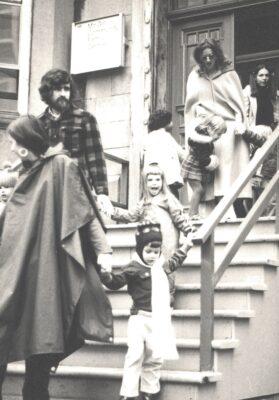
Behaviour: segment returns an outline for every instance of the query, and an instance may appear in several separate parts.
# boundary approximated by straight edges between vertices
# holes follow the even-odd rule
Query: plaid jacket
[[[38,117],[42,121],[49,138],[50,145],[55,145],[62,141],[66,150],[70,153],[70,157],[76,160],[83,171],[90,184],[95,190],[97,194],[104,194],[108,195],[108,187],[106,163],[99,130],[96,119],[92,114],[72,105],[71,108],[61,115],[59,119],[54,119],[47,108],[44,113]]]

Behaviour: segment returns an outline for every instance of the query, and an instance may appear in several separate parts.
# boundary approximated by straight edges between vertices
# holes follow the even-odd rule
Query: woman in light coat
[[[220,161],[219,167],[215,172],[214,182],[206,188],[205,200],[219,199],[225,195],[231,187],[236,178],[241,174],[249,162],[249,148],[247,143],[243,140],[242,135],[245,131],[246,123],[244,108],[244,102],[241,84],[238,76],[229,62],[225,57],[222,50],[215,40],[211,39],[206,39],[195,48],[194,55],[197,66],[191,71],[187,82],[185,107],[184,111],[185,125],[185,132],[186,146],[189,134],[193,128],[193,122],[194,118],[203,114],[215,114],[221,116],[225,121],[227,125],[227,131],[216,144],[215,148],[215,152]],[[252,194],[250,185],[247,185],[242,191],[234,205],[236,216],[241,217],[245,216],[245,210],[241,199],[250,198]]]

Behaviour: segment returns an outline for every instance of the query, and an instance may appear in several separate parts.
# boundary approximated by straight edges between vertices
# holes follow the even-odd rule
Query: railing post
[[[212,233],[201,247],[201,313],[200,336],[200,370],[205,371],[212,370],[213,364],[213,357],[212,344],[214,328],[214,289],[213,285],[214,263],[214,234]]]
[[[279,185],[275,186],[277,187],[275,193],[275,202],[276,200],[275,207],[275,233],[279,233]],[[277,165],[277,170],[279,170],[279,140],[278,140],[276,145]]]

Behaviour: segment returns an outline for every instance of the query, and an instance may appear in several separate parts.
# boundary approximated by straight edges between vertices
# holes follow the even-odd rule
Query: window
[[[9,2],[0,2],[0,111],[16,111],[17,109],[19,75],[19,38],[20,22],[21,2],[17,1]]]
[[[118,207],[127,208],[128,206],[128,191],[129,169],[129,162],[123,159],[107,153],[105,153],[107,169],[108,178],[109,194],[113,204]]]

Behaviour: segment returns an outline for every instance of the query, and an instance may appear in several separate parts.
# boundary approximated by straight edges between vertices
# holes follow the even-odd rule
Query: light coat
[[[144,166],[147,166],[152,163],[157,163],[163,171],[165,175],[166,179],[167,185],[170,185],[176,182],[181,184],[182,187],[183,183],[183,180],[180,173],[181,169],[181,164],[180,164],[185,157],[185,152],[182,148],[171,135],[170,133],[163,128],[150,132],[147,137],[144,146]]]
[[[215,197],[224,196],[229,190],[236,179],[245,169],[249,162],[249,148],[247,144],[240,135],[235,135],[235,129],[239,123],[246,123],[244,108],[244,102],[241,84],[238,76],[235,71],[229,68],[219,71],[210,79],[196,67],[190,73],[187,83],[185,107],[184,111],[185,125],[185,140],[187,144],[190,131],[193,127],[194,119],[199,116],[200,109],[206,114],[215,114],[221,116],[225,121],[227,125],[227,131],[215,144],[215,152],[220,162],[219,167],[215,172],[214,185],[206,188],[206,194],[205,198],[209,200]],[[251,188],[248,184],[238,197],[251,197]]]

